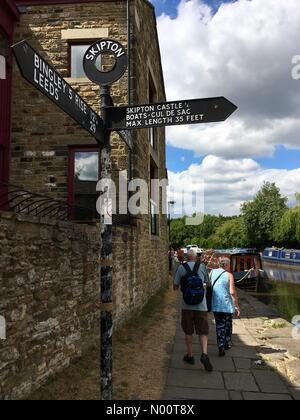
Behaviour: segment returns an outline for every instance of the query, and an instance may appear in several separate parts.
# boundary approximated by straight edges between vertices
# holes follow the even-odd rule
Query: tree
[[[186,234],[185,227],[186,229],[185,222],[185,218],[184,217],[180,218],[171,220],[171,244],[174,249],[176,249],[182,247],[186,240]]]
[[[214,234],[210,237],[209,242],[209,248],[239,248],[248,246],[248,241],[245,227],[243,218],[239,217],[231,220],[228,220],[218,227]]]
[[[249,246],[255,246],[260,248],[264,247],[274,240],[274,233],[276,225],[282,217],[287,209],[287,198],[281,195],[280,190],[275,183],[265,182],[264,184],[255,197],[253,201],[242,203],[241,210],[244,220],[246,230],[246,234],[249,240]]]
[[[189,244],[196,244],[202,248],[206,248],[210,247],[210,237],[215,233],[216,229],[222,225],[225,221],[233,219],[230,217],[225,217],[221,215],[218,216],[214,215],[204,215],[204,218],[202,224],[195,226],[190,226],[186,225],[186,218],[184,217],[177,219],[171,220],[171,244],[174,249],[185,246]]]
[[[296,195],[297,203],[296,207],[286,210],[280,220],[278,225],[275,230],[274,237],[277,243],[283,246],[287,246],[298,247],[300,242],[300,195],[298,192]]]

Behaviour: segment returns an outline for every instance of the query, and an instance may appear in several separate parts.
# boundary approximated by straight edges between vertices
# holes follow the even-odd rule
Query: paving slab
[[[213,400],[213,401],[218,400],[229,400],[229,396],[227,391],[223,390],[200,389],[194,388],[187,388],[175,387],[171,386],[166,389],[163,400],[202,400],[206,401]]]
[[[233,346],[232,348],[227,354],[232,357],[241,358],[249,358],[254,359],[258,357],[257,347],[245,346]]]
[[[287,327],[277,329],[271,328],[266,330],[261,336],[269,339],[276,338],[288,338],[290,341],[291,337],[291,327],[290,325],[286,326]]]
[[[275,372],[261,371],[263,372],[257,371],[253,371],[253,374],[258,385],[259,385],[260,389],[263,393],[271,393],[288,394],[289,392],[288,388],[286,387],[279,374]]]
[[[185,353],[186,355],[186,346],[184,342],[182,341],[176,341],[174,345],[174,353],[180,353],[183,357]],[[218,353],[218,349],[217,345],[209,345],[209,354],[210,356],[217,355]],[[199,355],[201,354],[200,343],[195,341],[193,348],[195,355]]]
[[[260,393],[244,392],[243,395],[244,399],[249,401],[264,400],[274,400],[292,400],[292,398],[290,395],[284,394],[276,394]]]
[[[180,342],[185,343],[185,337],[182,333],[175,335],[175,342]],[[209,336],[208,340],[210,344],[216,345],[217,343],[217,339],[215,334]],[[194,337],[193,341],[194,345],[199,345],[199,341],[198,337],[194,336]]]
[[[256,347],[244,346],[246,347],[237,346],[233,346],[233,348],[227,353],[229,357],[254,358],[252,359],[258,358],[258,354],[256,350]],[[174,353],[179,353],[183,355],[186,354],[186,347],[185,343],[181,341],[176,341],[174,347]],[[218,355],[218,350],[219,352],[217,345],[210,345],[208,346],[209,354],[210,356],[214,356]],[[199,343],[195,342],[194,349],[195,356],[196,355],[200,355],[201,351]]]
[[[241,392],[235,391],[230,391],[229,393],[229,397],[231,401],[238,401],[243,400],[243,396]]]
[[[255,382],[253,375],[249,373],[224,373],[224,377],[225,381],[226,389],[234,391],[250,391],[255,392],[259,391],[259,390]]]
[[[233,358],[236,369],[241,370],[241,369],[250,370],[252,365],[252,360],[248,358]]]
[[[245,346],[256,347],[258,344],[257,340],[253,338],[250,334],[246,335],[233,335],[232,341],[234,345],[239,346]]]
[[[169,371],[167,381],[167,387],[172,386],[186,388],[194,388],[213,389],[217,390],[224,389],[224,383],[222,375],[220,372],[216,372],[208,373],[202,370],[198,370],[178,369],[170,368]]]
[[[300,400],[300,388],[289,388],[289,390],[291,394],[295,401],[296,400]]]
[[[196,363],[195,365],[190,365],[184,362],[182,354],[177,353],[172,355],[170,366],[175,369],[200,370],[204,369],[200,361],[200,355],[195,357]],[[235,367],[233,361],[231,357],[226,357],[222,358],[215,356],[210,356],[210,359],[215,371],[231,372],[235,372]]]

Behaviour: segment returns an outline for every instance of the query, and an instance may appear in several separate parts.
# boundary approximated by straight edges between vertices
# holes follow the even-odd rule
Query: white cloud
[[[178,201],[177,205],[175,209],[176,214],[182,214],[179,204],[182,189],[186,189],[190,192],[189,198],[186,202],[187,214],[193,214],[191,189],[201,190],[204,181],[205,207],[205,213],[231,215],[239,213],[241,202],[251,200],[265,181],[275,182],[280,187],[282,194],[288,196],[290,200],[294,200],[294,193],[300,190],[300,169],[293,170],[263,169],[258,163],[251,159],[240,159],[230,160],[210,155],[204,158],[202,164],[193,164],[185,171],[177,173],[169,171],[169,180],[174,192],[174,196],[169,197]]]
[[[234,3],[223,4],[214,16],[209,6],[203,4],[201,0],[183,0],[179,7],[177,19],[173,19],[166,15],[159,17],[158,22],[162,55],[168,98],[172,100],[186,98],[225,96],[240,108],[227,122],[208,126],[178,127],[168,129],[168,142],[174,146],[193,150],[199,155],[211,154],[228,158],[243,158],[269,156],[273,153],[277,144],[283,144],[290,148],[300,148],[300,82],[292,78],[292,57],[300,53],[300,47],[296,40],[299,36],[300,18],[299,0],[239,0]]]

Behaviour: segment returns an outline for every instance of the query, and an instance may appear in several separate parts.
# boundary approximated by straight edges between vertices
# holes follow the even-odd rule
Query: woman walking
[[[222,258],[220,261],[220,268],[212,270],[211,275],[212,297],[212,310],[214,314],[216,326],[217,340],[220,358],[226,355],[226,351],[232,347],[233,314],[240,316],[240,311],[236,289],[233,275],[230,271],[230,258]]]

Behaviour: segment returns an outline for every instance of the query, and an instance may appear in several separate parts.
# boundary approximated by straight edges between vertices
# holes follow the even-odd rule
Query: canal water
[[[264,263],[264,269],[266,273],[266,278],[260,283],[258,293],[254,294],[259,300],[272,307],[278,311],[282,317],[291,322],[294,316],[300,315],[300,269],[288,268],[282,268],[272,264]]]

